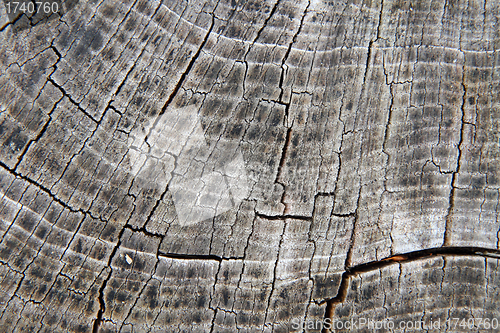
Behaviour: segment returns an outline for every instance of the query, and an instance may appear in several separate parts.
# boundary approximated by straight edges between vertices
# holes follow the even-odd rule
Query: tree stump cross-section
[[[4,332],[335,332],[339,331],[442,332],[500,331],[500,267],[500,2],[481,0],[269,0],[260,1],[90,0],[2,1],[0,7],[0,326]]]

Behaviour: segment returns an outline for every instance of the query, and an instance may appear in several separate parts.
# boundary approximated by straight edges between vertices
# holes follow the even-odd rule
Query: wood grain
[[[6,15],[6,0],[0,6],[0,323],[5,332],[291,332],[293,323],[339,319],[408,319],[461,317],[497,318],[499,241],[500,121],[500,7],[497,1],[391,0],[228,1],[116,0],[59,1],[63,10],[50,16]]]

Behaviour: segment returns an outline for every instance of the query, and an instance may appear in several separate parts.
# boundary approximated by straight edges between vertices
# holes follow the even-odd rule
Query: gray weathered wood
[[[293,323],[358,319],[423,320],[429,318],[497,318],[499,237],[500,159],[500,7],[498,1],[460,0],[243,1],[105,0],[58,1],[62,11],[48,16],[6,15],[8,0],[0,6],[0,325],[5,332],[293,332]]]

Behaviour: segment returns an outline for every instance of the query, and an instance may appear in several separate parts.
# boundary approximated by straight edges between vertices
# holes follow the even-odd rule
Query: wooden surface
[[[232,1],[118,0],[60,2],[61,12],[47,16],[6,15],[6,0],[0,6],[0,325],[5,332],[251,332],[327,331],[325,327],[307,327],[307,323],[329,320],[439,320],[479,318],[500,319],[499,300],[500,108],[500,5],[497,1],[475,0]],[[449,326],[449,332],[475,330]]]

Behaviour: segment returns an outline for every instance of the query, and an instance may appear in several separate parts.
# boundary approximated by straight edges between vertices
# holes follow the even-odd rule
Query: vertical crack
[[[461,112],[461,124],[459,137],[459,141],[457,145],[458,152],[457,157],[457,163],[456,170],[452,174],[451,184],[451,188],[449,200],[449,205],[448,210],[445,221],[445,231],[443,239],[443,246],[451,246],[451,231],[452,225],[453,213],[455,206],[455,198],[457,187],[457,178],[460,171],[461,165],[460,165],[462,153],[462,147],[464,136],[465,114],[466,95],[467,93],[467,87],[465,83],[465,70],[466,56],[464,52],[464,56],[462,70],[462,81],[461,83],[463,91],[462,99]]]
[[[284,206],[284,214],[287,214],[289,211],[289,207],[284,201],[286,193],[286,187],[284,183],[281,178],[285,164],[287,153],[291,138],[291,134],[293,125],[293,121],[289,124],[289,111],[291,104],[292,94],[290,94],[289,102],[284,102],[283,99],[284,92],[283,85],[287,68],[286,62],[291,52],[293,44],[296,42],[297,38],[301,31],[304,23],[304,20],[307,14],[311,1],[308,2],[301,17],[299,26],[288,46],[287,50],[284,55],[281,62],[281,72],[280,76],[279,85],[280,93],[278,99],[278,103],[284,105],[285,107],[284,124],[287,129],[285,143],[283,147],[279,165],[275,181],[275,183],[281,184],[283,187],[283,191],[282,195],[281,202]]]
[[[277,0],[274,4],[272,9],[271,10],[269,15],[265,19],[263,24],[258,31],[252,43],[252,45],[258,40],[264,29],[267,25],[269,21],[276,11],[279,5],[281,0]],[[248,51],[244,58],[246,61],[246,55],[247,57]]]
[[[267,303],[265,314],[263,329],[263,332],[268,323],[267,323],[269,312],[269,311],[271,304],[271,300],[275,290],[275,285],[277,277],[277,266],[278,268],[280,254],[283,242],[283,239],[285,232],[287,224],[284,220],[283,223],[283,229],[281,234],[280,241],[278,246],[278,250],[276,259],[273,271],[273,278],[271,286],[271,290],[268,298]],[[271,326],[273,325],[271,322]]]
[[[245,96],[246,92],[246,86],[245,84],[248,73],[249,66],[248,64],[247,57],[254,44],[256,43],[269,21],[276,11],[279,5],[280,1],[281,0],[277,0],[274,4],[272,9],[271,9],[270,13],[265,19],[262,25],[257,32],[256,36],[255,37],[250,44],[243,57],[242,63],[244,63],[245,67],[245,72],[243,76],[242,89],[242,96],[243,100],[248,100]],[[238,60],[235,61],[238,62]]]
[[[104,291],[107,285],[107,284],[111,277],[113,272],[113,269],[111,265],[113,259],[117,251],[121,244],[121,240],[123,235],[126,228],[124,226],[119,233],[117,242],[110,255],[107,263],[108,273],[101,286],[99,290],[98,302],[100,307],[97,314],[96,319],[94,320],[92,333],[97,333],[100,326],[103,320],[103,315],[106,309],[104,298]]]
[[[279,164],[275,182],[283,185],[282,182],[281,178],[285,164],[286,156],[287,154],[287,150],[291,140],[291,135],[292,129],[291,127],[287,129],[287,131],[285,141],[285,143],[283,147],[281,156]]]
[[[380,28],[382,20],[383,10],[384,5],[382,0],[381,2],[381,6],[379,14],[377,29],[376,33],[376,37],[374,40],[370,40],[368,47],[367,57],[366,62],[363,83],[363,89],[365,86],[366,80],[369,67],[369,65],[373,56],[373,45],[380,37]]]
[[[189,73],[194,65],[194,64],[199,57],[203,48],[206,44],[209,38],[214,26],[215,19],[215,15],[211,12],[211,23],[206,35],[205,36],[197,51],[190,61],[184,72],[182,74],[179,80],[162,108],[156,118],[155,121],[149,130],[148,135],[145,136],[144,142],[147,144],[147,140],[151,133],[151,132],[156,126],[161,117],[165,112],[168,107],[172,102],[174,98],[177,94]]]
[[[351,266],[352,262],[352,258],[355,240],[358,218],[358,212],[361,195],[362,186],[360,186],[358,196],[356,207],[356,209],[353,215],[354,215],[354,220],[352,228],[352,232],[350,238],[350,243],[345,262],[344,267],[346,270]]]
[[[285,74],[287,71],[288,67],[286,63],[291,52],[293,44],[296,42],[297,38],[301,31],[303,26],[304,20],[307,14],[309,7],[311,3],[309,0],[308,3],[302,15],[300,22],[299,27],[292,38],[291,42],[289,44],[284,56],[283,56],[281,64],[281,70],[279,84],[280,93],[278,99],[278,101],[285,104],[285,124],[288,124],[289,120],[289,110],[291,102],[292,94],[290,95],[290,99],[288,102],[284,102],[283,99],[284,91],[283,86]]]
[[[212,295],[208,295],[210,296],[209,307],[214,313],[211,323],[211,326],[210,333],[214,332],[215,323],[217,316],[217,315],[219,308],[218,306],[214,308],[211,306],[212,300],[213,302]],[[221,269],[222,263],[223,262],[219,261],[217,271],[214,278],[213,291],[214,298],[217,294],[216,289],[216,286],[218,282],[218,277]]]
[[[32,144],[38,142],[40,139],[46,132],[52,120],[53,120],[52,115],[54,111],[57,107],[64,97],[63,95],[59,100],[55,102],[53,106],[47,115],[49,119],[45,123],[40,131],[35,138],[32,139],[26,144],[18,158],[17,162],[11,170],[16,171],[19,166],[19,165],[23,160],[25,156]]]

